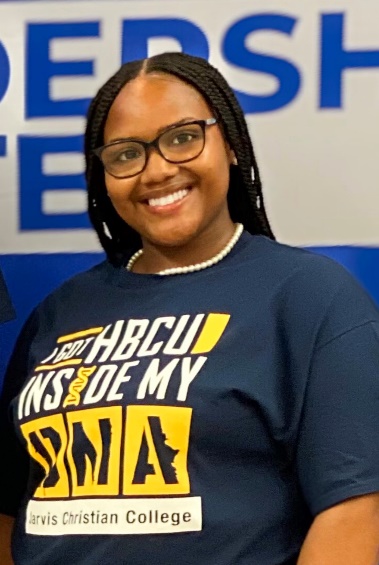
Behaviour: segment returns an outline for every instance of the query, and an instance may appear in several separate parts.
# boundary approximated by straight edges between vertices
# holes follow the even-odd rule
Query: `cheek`
[[[203,173],[202,175],[204,180],[209,183],[212,183],[212,187],[217,188],[219,192],[227,191],[229,186],[230,166],[230,160],[225,145],[221,140],[217,140],[215,144],[209,144],[208,148],[206,147],[203,153],[200,165]]]
[[[135,211],[134,204],[130,197],[133,189],[130,182],[120,179],[114,179],[112,176],[111,180],[106,179],[105,183],[109,198],[118,216],[125,222],[132,227],[134,227],[136,214]]]
[[[128,204],[131,204],[130,197],[133,188],[131,183],[125,180],[120,179],[116,179],[109,176],[105,178],[105,183],[108,195],[115,208],[128,206]]]
[[[228,190],[229,186],[230,166],[228,161],[221,156],[217,159],[213,158],[209,158],[203,168],[203,174],[201,175],[204,183],[204,188],[209,190],[209,197],[212,198],[225,196]]]

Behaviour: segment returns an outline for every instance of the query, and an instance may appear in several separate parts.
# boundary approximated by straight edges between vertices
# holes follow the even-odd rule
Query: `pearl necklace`
[[[182,267],[169,268],[155,273],[162,276],[169,275],[184,274],[202,270],[212,266],[220,262],[225,256],[229,254],[241,236],[244,228],[242,224],[238,223],[233,236],[227,244],[218,254],[207,260],[200,263],[190,265]],[[139,249],[130,259],[126,266],[126,270],[131,271],[134,265],[143,253],[143,249]]]

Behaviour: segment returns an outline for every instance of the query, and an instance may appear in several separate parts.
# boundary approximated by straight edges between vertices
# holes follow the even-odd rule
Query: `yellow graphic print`
[[[66,335],[61,337],[57,340],[57,343],[63,343],[76,340],[88,336],[100,334],[104,329],[103,327],[96,327],[98,328],[93,328],[86,330],[80,331],[73,334]]]
[[[64,457],[67,447],[67,435],[63,417],[59,414],[34,420],[21,426],[21,430],[27,442],[27,447],[30,454],[42,467],[45,475],[40,485],[36,490],[34,494],[34,498],[49,498],[60,497],[65,498],[69,496],[69,487],[68,476],[64,461]]]
[[[49,370],[55,369],[67,366],[78,365],[82,363],[82,359],[72,359],[49,365],[41,365],[35,368],[35,372]]]
[[[95,366],[85,368],[87,367],[81,367],[78,371],[78,375],[76,379],[70,384],[69,389],[69,393],[65,399],[63,405],[64,408],[68,406],[78,406],[80,402],[80,394],[84,389],[88,383],[89,377],[93,374],[97,367]]]
[[[29,453],[43,469],[43,477],[34,494],[35,498],[52,499],[56,498],[116,496],[120,494],[136,496],[190,494],[190,485],[187,464],[192,408],[183,407],[138,405],[127,407],[126,421],[121,406],[115,406],[86,409],[40,418],[22,425],[21,430],[26,440]]]
[[[215,347],[222,336],[231,316],[229,314],[224,314],[210,313],[207,318],[200,334],[191,352],[193,354],[202,354],[210,352]]]
[[[71,472],[73,496],[94,496],[117,495],[119,491],[121,434],[122,430],[122,407],[104,407],[94,409],[71,412],[67,414],[69,437],[67,456]]]
[[[78,351],[82,351],[87,347],[88,343],[105,329],[102,327],[95,327],[59,337],[56,342],[58,346],[54,350],[46,359],[42,360],[40,365],[33,370],[38,371],[50,370],[67,366],[78,365],[82,364],[83,359],[78,357],[74,358],[74,356]],[[61,344],[65,344],[62,348],[58,348]]]
[[[184,407],[158,406],[129,406],[127,410],[127,421],[125,439],[124,464],[124,486],[123,493],[127,495],[167,495],[188,494],[190,490],[190,484],[187,467],[187,461],[192,409]]]

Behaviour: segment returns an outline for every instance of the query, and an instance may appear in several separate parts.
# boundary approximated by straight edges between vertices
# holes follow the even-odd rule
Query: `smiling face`
[[[227,204],[227,195],[229,184],[229,169],[233,156],[217,124],[206,127],[204,151],[193,160],[182,164],[168,162],[153,148],[148,153],[148,161],[144,170],[130,178],[115,178],[105,171],[105,181],[108,194],[116,211],[125,222],[140,234],[145,248],[149,247],[192,248],[197,245],[203,249],[205,244],[209,249],[209,253],[218,252],[219,243],[228,240],[233,230]],[[140,76],[126,84],[114,101],[107,118],[104,133],[104,145],[116,140],[128,138],[144,141],[152,141],[163,131],[173,125],[183,121],[206,120],[213,117],[212,112],[203,98],[194,88],[173,76],[159,73]],[[134,158],[135,153],[129,152],[123,158]],[[182,142],[185,138],[175,138],[174,143]]]

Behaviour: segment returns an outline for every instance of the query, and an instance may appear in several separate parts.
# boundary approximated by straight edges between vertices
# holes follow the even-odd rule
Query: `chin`
[[[192,226],[190,229],[189,225],[186,229],[183,225],[180,229],[173,229],[161,230],[149,234],[146,238],[151,244],[162,247],[180,247],[184,246],[189,243],[198,235],[198,227]]]

